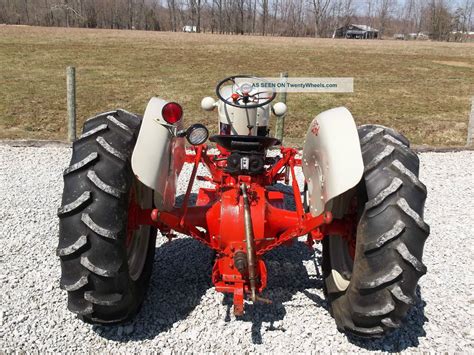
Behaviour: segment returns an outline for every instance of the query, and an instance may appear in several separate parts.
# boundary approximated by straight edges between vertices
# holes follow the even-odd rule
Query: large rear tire
[[[127,321],[135,315],[143,301],[152,271],[155,247],[156,230],[148,226],[142,226],[137,229],[130,229],[129,212],[134,203],[144,208],[152,208],[153,200],[152,191],[140,183],[133,174],[130,162],[132,153],[141,123],[141,118],[122,110],[102,114],[91,119],[85,123],[82,135],[74,144],[70,166],[64,172],[64,189],[61,206],[57,212],[60,219],[59,242],[57,253],[60,258],[62,272],[60,286],[68,292],[68,309],[87,322],[103,324]]]
[[[380,126],[368,125],[359,127],[359,133],[365,169],[362,181],[352,193],[351,197],[357,199],[358,221],[355,244],[355,255],[350,255],[350,242],[338,236],[327,237],[323,242],[323,272],[327,297],[331,305],[332,314],[339,330],[365,337],[377,337],[384,336],[400,326],[408,311],[416,299],[415,293],[418,280],[427,271],[422,261],[424,243],[429,233],[429,227],[423,220],[424,205],[427,193],[426,188],[418,179],[419,169],[419,158],[409,147],[409,142],[405,137],[391,129]]]

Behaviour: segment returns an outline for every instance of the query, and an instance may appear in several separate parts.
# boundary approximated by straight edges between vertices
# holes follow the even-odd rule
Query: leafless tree
[[[314,16],[315,32],[315,37],[322,37],[324,33],[323,22],[327,20],[328,13],[330,2],[330,0],[312,0]]]
[[[449,11],[447,5],[444,0],[430,0],[428,5],[429,27],[429,31],[432,38],[436,40],[448,40],[450,37],[450,33],[452,29],[452,16]]]
[[[188,5],[190,9],[191,13],[191,20],[192,26],[196,26],[196,32],[201,32],[201,19],[202,1],[200,0],[188,0]]]
[[[474,4],[474,0],[465,0],[459,4],[454,13],[454,28],[456,32],[454,39],[458,41],[465,41],[468,37],[468,33],[471,29],[473,22]]]
[[[171,30],[175,32],[177,31],[177,27],[176,4],[176,0],[167,0],[169,13],[170,22]]]
[[[377,8],[379,23],[379,38],[383,38],[388,22],[390,18],[391,12],[393,9],[394,4],[394,0],[378,0],[378,10]]]
[[[262,30],[262,34],[264,37],[267,33],[268,18],[269,12],[269,5],[268,0],[261,0],[261,12]]]

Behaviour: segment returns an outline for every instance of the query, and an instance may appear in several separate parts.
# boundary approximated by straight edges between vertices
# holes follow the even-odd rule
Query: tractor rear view
[[[137,313],[144,299],[152,270],[157,230],[171,240],[177,232],[190,236],[217,252],[211,278],[217,291],[232,294],[235,316],[243,315],[245,302],[272,302],[261,295],[266,286],[267,276],[264,254],[303,235],[310,248],[316,242],[322,242],[323,250],[322,266],[326,295],[339,330],[360,336],[380,337],[398,328],[416,299],[415,292],[418,280],[427,270],[422,261],[423,246],[430,227],[422,220],[427,188],[418,179],[419,161],[405,137],[392,129],[373,125],[357,127],[350,112],[342,107],[323,112],[313,120],[306,135],[303,152],[282,146],[280,141],[270,136],[268,128],[271,115],[284,115],[288,109],[284,103],[273,104],[276,92],[254,84],[265,80],[250,76],[240,75],[226,78],[216,86],[217,101],[209,97],[202,100],[202,108],[208,111],[217,110],[219,134],[209,137],[208,129],[199,123],[184,128],[182,107],[178,104],[158,98],[151,99],[142,118],[122,110],[102,114],[86,121],[81,137],[74,143],[71,164],[65,171],[62,204],[58,211],[60,226],[58,253],[62,267],[61,287],[68,292],[68,308],[87,322],[105,324],[127,321]],[[176,185],[184,163],[192,163],[192,172],[181,204],[176,204]],[[278,182],[291,186],[294,209],[285,208],[285,193],[275,187]],[[213,187],[200,189],[195,203],[191,203],[191,192],[196,180],[210,182]],[[300,189],[294,171],[302,167],[305,179],[304,189]],[[204,176],[197,174],[200,166],[206,167],[209,173]],[[216,149],[207,149],[207,139],[216,144]],[[279,149],[279,155],[268,154],[270,148]],[[193,148],[186,151],[185,140]]]

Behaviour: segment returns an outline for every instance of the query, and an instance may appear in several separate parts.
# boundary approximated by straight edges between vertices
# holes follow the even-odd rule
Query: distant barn
[[[185,32],[189,33],[196,32],[197,32],[197,28],[196,26],[186,25],[187,26],[183,26],[182,31]]]
[[[338,38],[359,39],[377,39],[379,31],[366,25],[361,25],[349,24],[339,28],[334,31],[333,38]]]

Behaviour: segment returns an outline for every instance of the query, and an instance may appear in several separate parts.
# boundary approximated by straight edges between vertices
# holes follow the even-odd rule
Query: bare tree
[[[201,32],[201,19],[202,1],[200,0],[188,0],[188,5],[191,11],[191,20],[192,26],[196,26],[196,32]]]
[[[390,16],[394,4],[394,0],[379,0],[378,7],[379,29],[379,39],[380,39],[384,36],[385,32]]]
[[[167,0],[169,12],[169,16],[170,20],[171,30],[175,32],[177,31],[177,17],[176,10],[177,12],[176,4],[176,0]]]
[[[312,0],[313,6],[315,30],[315,37],[322,37],[324,33],[323,22],[326,21],[327,17],[328,8],[330,3],[330,0]]]
[[[236,26],[235,27],[235,33],[243,35],[244,34],[245,24],[244,18],[245,12],[245,1],[247,0],[235,0],[235,6],[237,10],[236,12],[238,15],[238,21],[235,22]]]
[[[262,35],[265,36],[266,34],[267,25],[269,8],[268,7],[268,0],[263,0],[261,1],[262,17]]]
[[[354,5],[353,0],[338,0],[334,5],[332,11],[336,26],[337,27],[348,25],[351,23],[354,16]]]
[[[28,8],[28,0],[24,0],[24,6],[26,18],[27,23],[29,23],[30,22]]]
[[[451,29],[452,31],[452,16],[450,13],[444,0],[430,0],[428,7],[429,19],[429,31],[432,38],[436,40],[449,40]]]
[[[368,24],[369,26],[373,27],[374,25],[373,21],[374,17],[375,0],[366,0],[366,7],[367,5],[366,14],[367,20],[369,21]]]
[[[275,27],[277,23],[277,21],[278,13],[280,5],[280,1],[278,0],[274,0],[273,3],[273,8],[272,25],[272,35],[275,35]]]
[[[425,9],[425,5],[426,5],[424,0],[410,0],[410,2],[412,2],[413,9],[411,18],[413,23],[415,33],[420,33],[425,24],[426,20],[425,19],[426,10]]]
[[[251,32],[254,33],[256,32],[257,11],[257,0],[253,0],[253,4],[251,0],[249,1],[251,8],[252,24],[252,28]]]
[[[455,39],[459,41],[465,41],[468,36],[466,35],[471,29],[473,22],[474,0],[465,0],[456,8],[454,15],[454,24],[456,32],[456,36]]]
[[[200,33],[201,31],[201,8],[202,4],[201,0],[197,0],[196,2],[197,12],[197,32]]]
[[[134,0],[128,0],[128,28],[130,29],[134,28],[134,22],[133,24],[134,18],[134,13],[133,15],[134,7]]]
[[[223,33],[223,0],[213,0],[213,3],[217,6],[217,10],[218,22],[219,33]]]

